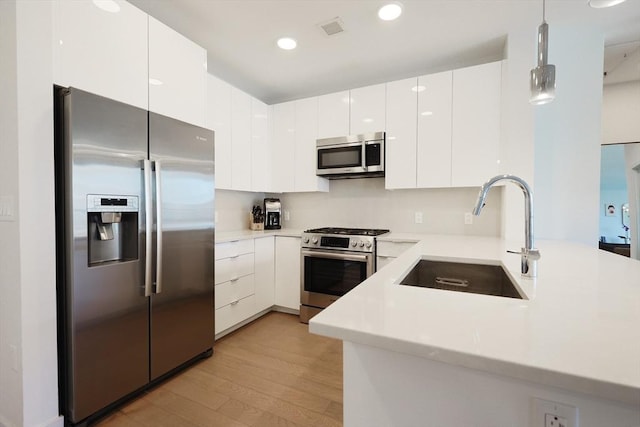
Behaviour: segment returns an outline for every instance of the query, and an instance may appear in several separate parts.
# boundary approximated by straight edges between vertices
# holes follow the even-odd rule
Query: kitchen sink
[[[497,296],[521,299],[524,299],[506,272],[500,265],[475,264],[469,263],[437,261],[423,259],[400,281],[401,285],[420,287]]]

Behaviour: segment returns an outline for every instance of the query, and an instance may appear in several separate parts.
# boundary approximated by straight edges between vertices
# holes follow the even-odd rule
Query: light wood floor
[[[216,342],[213,356],[201,362],[145,394],[97,424],[101,427],[184,426],[342,426],[342,348],[341,341],[310,334],[307,325],[299,323],[297,316],[273,312]]]

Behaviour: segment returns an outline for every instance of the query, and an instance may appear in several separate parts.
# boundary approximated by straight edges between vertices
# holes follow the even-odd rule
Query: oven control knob
[[[361,248],[364,247],[365,243],[364,245],[364,242],[360,241],[359,244],[359,245]]]
[[[355,241],[351,242],[351,246],[354,247],[358,246],[357,245],[357,243],[358,242]]]
[[[307,237],[306,236],[303,240],[303,241],[305,244],[309,242],[309,238]]]
[[[312,237],[312,242],[313,244],[317,244],[318,242],[318,240],[315,236],[313,239]]]
[[[367,248],[371,248],[372,246],[371,242],[367,242],[366,245]]]

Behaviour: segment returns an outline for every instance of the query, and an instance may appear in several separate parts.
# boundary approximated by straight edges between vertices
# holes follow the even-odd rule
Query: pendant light
[[[543,19],[541,24],[538,28],[537,53],[537,67],[530,71],[530,86],[531,94],[530,103],[536,105],[545,104],[552,101],[555,97],[555,66],[547,63],[548,51],[548,26],[545,20],[545,0],[543,0]]]

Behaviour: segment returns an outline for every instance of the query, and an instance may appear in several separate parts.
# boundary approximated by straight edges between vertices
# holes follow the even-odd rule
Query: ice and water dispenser
[[[107,263],[128,261],[138,259],[138,234],[139,200],[137,196],[115,195],[87,195],[88,252],[89,266],[95,266]]]

